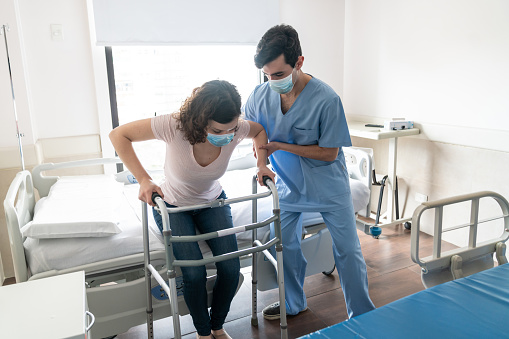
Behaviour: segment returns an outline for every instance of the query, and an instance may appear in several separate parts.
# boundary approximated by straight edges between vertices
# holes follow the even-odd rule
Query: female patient
[[[257,153],[258,177],[261,185],[261,178],[266,175],[274,179],[274,174],[266,167],[267,151],[256,146],[267,144],[266,132],[260,124],[240,119],[241,98],[235,87],[227,81],[214,80],[206,83],[195,89],[177,113],[132,122],[118,127],[110,133],[110,138],[120,158],[140,183],[139,199],[154,206],[151,197],[154,191],[162,196],[168,207],[185,206],[209,202],[226,196],[218,180],[226,171],[229,160],[236,145],[246,137],[253,139]],[[224,331],[223,326],[238,284],[240,266],[238,258],[216,263],[217,271],[217,278],[213,291],[212,305],[209,313],[207,308],[206,271],[205,267],[182,267],[184,286],[184,298],[191,314],[198,338],[229,339],[229,335]],[[212,208],[170,214],[170,225],[173,236],[195,235],[195,226],[202,234],[233,227],[230,205],[217,208]],[[148,140],[157,139],[166,142],[166,155],[164,168],[165,180],[161,186],[156,185],[142,166],[133,149],[132,142]],[[237,244],[234,234],[209,240],[208,244],[215,256],[237,250]],[[173,244],[174,255],[178,260],[203,258],[197,242]],[[158,227],[162,232],[162,218],[154,209],[154,216]]]

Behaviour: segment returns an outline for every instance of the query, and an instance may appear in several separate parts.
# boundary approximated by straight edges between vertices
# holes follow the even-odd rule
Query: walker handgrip
[[[265,182],[268,180],[273,180],[268,176],[263,176],[262,179],[263,184],[268,187],[267,183]]]
[[[157,202],[156,204],[155,198],[157,198],[158,197],[162,199],[162,198],[159,193],[155,192],[153,192],[151,198],[152,202],[157,205]]]

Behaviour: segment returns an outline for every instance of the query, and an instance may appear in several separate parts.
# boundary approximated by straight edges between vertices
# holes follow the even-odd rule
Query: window
[[[210,45],[188,46],[155,46],[151,47],[125,46],[112,47],[112,56],[114,69],[116,101],[118,113],[118,123],[123,124],[136,120],[153,117],[154,115],[169,114],[177,111],[185,99],[190,95],[192,90],[207,81],[216,79],[227,80],[236,86],[244,104],[254,87],[260,83],[260,72],[254,65],[253,57],[256,49],[255,45]],[[147,141],[133,144],[143,166],[148,169],[161,169],[164,162],[164,144],[156,141]]]

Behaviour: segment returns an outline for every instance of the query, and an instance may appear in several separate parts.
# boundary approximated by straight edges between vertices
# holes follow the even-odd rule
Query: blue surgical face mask
[[[213,145],[217,147],[221,147],[226,145],[233,141],[234,135],[234,133],[220,135],[208,133],[207,138],[208,141]]]
[[[269,80],[269,85],[271,89],[280,94],[284,94],[288,93],[293,89],[294,85],[292,78],[293,70],[292,73],[288,76],[282,79],[276,80]]]

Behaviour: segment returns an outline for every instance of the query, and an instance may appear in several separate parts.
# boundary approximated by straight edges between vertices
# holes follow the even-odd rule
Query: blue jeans
[[[205,266],[189,267],[181,267],[183,275],[184,291],[184,298],[193,320],[194,325],[199,335],[204,336],[209,335],[212,330],[218,330],[222,328],[237,288],[239,279],[240,260],[236,258],[216,263],[217,277],[213,290],[213,295],[210,316],[208,310],[206,284],[206,271]],[[221,207],[201,209],[169,214],[171,231],[173,236],[196,235],[196,229],[203,234],[233,227],[230,205]],[[194,260],[204,258],[196,241],[186,243],[172,243],[174,256],[178,260]],[[206,241],[214,256],[238,250],[235,234],[222,237]],[[159,229],[163,230],[162,218],[157,211],[153,210],[154,217]],[[226,198],[224,190],[218,198]],[[169,208],[177,207],[166,203]]]

